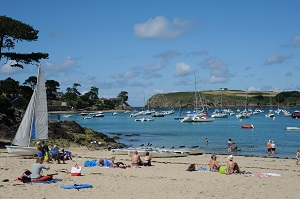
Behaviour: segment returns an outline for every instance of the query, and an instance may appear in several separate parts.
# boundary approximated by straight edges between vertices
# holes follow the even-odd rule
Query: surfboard
[[[92,188],[92,185],[90,184],[74,184],[72,185],[62,185],[61,188],[66,189],[79,189],[88,188]]]

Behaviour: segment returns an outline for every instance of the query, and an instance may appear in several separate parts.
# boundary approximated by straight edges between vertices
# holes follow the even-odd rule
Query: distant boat
[[[293,112],[291,116],[293,117],[291,118],[300,118],[300,111],[297,110]]]
[[[255,125],[241,125],[241,128],[252,129],[256,128],[253,126]]]
[[[194,115],[196,116],[187,116],[180,120],[182,122],[211,122],[215,120],[216,119],[205,115],[201,116]]]
[[[135,121],[147,122],[148,121],[154,121],[154,119],[146,118],[142,118],[138,119],[135,119]]]
[[[8,153],[18,155],[33,155],[38,153],[37,147],[30,147],[31,140],[44,140],[48,139],[48,116],[47,103],[45,82],[44,78],[44,74],[39,65],[38,70],[37,84],[35,88],[20,125],[15,136],[11,146],[7,145],[6,146]]]
[[[286,130],[291,131],[300,131],[300,127],[286,127],[285,131]]]

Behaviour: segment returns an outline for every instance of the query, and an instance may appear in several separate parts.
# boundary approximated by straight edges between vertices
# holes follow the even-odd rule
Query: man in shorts
[[[271,154],[271,141],[270,139],[267,143],[268,155],[269,157]]]

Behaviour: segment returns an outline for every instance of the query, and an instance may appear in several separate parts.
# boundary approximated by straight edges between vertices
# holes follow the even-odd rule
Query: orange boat
[[[242,129],[243,128],[251,129],[255,127],[252,125],[241,125]]]

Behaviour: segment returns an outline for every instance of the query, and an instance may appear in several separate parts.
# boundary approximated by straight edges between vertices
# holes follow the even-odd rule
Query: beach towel
[[[86,160],[84,163],[84,167],[96,167],[97,165],[97,160]]]
[[[57,179],[45,180],[47,181],[40,181],[28,182],[25,184],[46,184],[55,183],[63,180],[59,178],[55,178]]]

